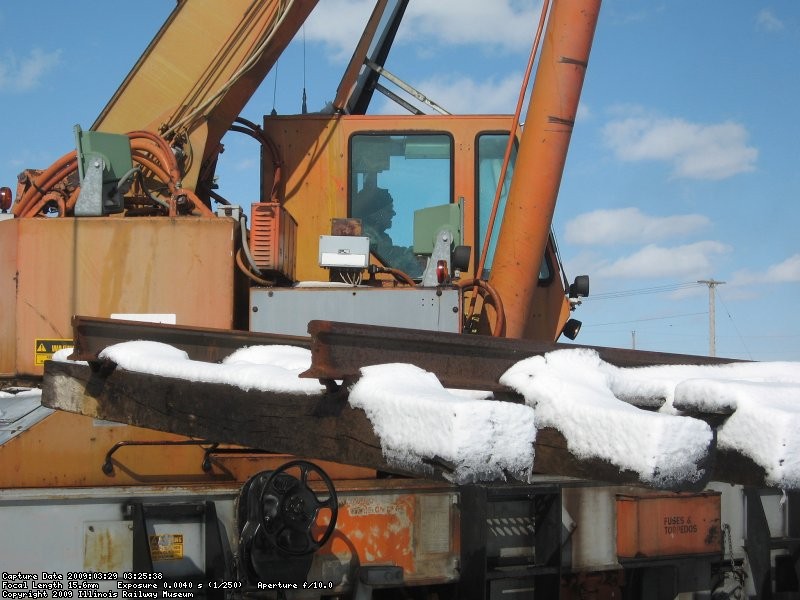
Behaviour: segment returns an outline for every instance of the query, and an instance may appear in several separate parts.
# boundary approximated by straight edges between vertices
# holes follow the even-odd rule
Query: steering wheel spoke
[[[269,474],[259,495],[258,502],[259,519],[263,533],[269,543],[284,553],[297,556],[309,554],[316,551],[326,543],[335,529],[338,512],[338,501],[333,483],[325,472],[317,466],[307,461],[297,460],[285,464]],[[318,522],[320,511],[324,509],[330,510],[330,518],[321,535],[315,539],[315,529],[319,530]],[[317,475],[326,488],[323,492],[317,493],[309,486],[310,474]],[[288,472],[298,470],[300,477],[295,477]]]

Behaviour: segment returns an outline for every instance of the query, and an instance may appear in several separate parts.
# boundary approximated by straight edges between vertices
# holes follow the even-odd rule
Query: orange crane
[[[317,4],[312,0],[229,0],[182,0],[89,130],[76,129],[76,147],[47,169],[22,172],[12,206],[5,188],[0,197],[15,218],[0,221],[0,303],[0,370],[6,382],[1,414],[18,415],[0,438],[1,525],[16,546],[3,583],[42,581],[45,572],[67,573],[74,590],[279,597],[391,597],[401,587],[409,597],[502,598],[536,593],[550,597],[638,597],[677,573],[662,596],[713,589],[713,574],[740,573],[742,558],[723,560],[719,493],[706,490],[678,496],[630,486],[620,473],[617,486],[564,478],[601,467],[555,460],[552,474],[529,482],[455,485],[439,476],[448,466],[432,457],[430,472],[385,476],[392,469],[362,413],[340,405],[343,392],[329,375],[327,395],[302,400],[281,395],[260,398],[274,415],[257,422],[258,437],[251,437],[252,393],[130,375],[102,364],[88,346],[73,315],[118,319],[102,326],[129,339],[163,335],[198,359],[218,361],[236,345],[288,343],[309,348],[308,322],[322,320],[435,331],[428,347],[453,335],[486,351],[493,337],[549,344],[580,329],[570,314],[589,289],[586,276],[569,284],[562,271],[550,227],[601,1],[557,0],[551,3],[524,130],[511,115],[366,115],[372,97],[388,80],[424,99],[383,67],[408,1],[377,0],[328,114],[267,115],[259,125],[238,117],[243,107]],[[214,175],[223,136],[230,130],[250,135],[262,144],[260,201],[243,210],[215,192]],[[658,527],[639,538],[638,527],[676,513],[704,524],[687,543],[671,544]],[[93,367],[47,363],[55,350],[82,344]],[[62,515],[44,537],[22,535],[55,511]],[[339,410],[332,435],[316,428]],[[43,407],[36,394],[46,364]],[[169,323],[173,327],[146,327],[145,320]],[[197,418],[208,407],[216,417]]]

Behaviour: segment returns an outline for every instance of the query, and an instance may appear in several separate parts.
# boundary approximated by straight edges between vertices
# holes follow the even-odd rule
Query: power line
[[[759,335],[753,334],[746,336],[750,339],[791,339],[800,338],[800,334],[763,334]]]
[[[727,306],[723,300],[721,296],[719,296],[720,303],[722,304],[730,321],[734,328],[740,341],[742,344],[750,360],[753,360],[753,357],[742,335]]]
[[[592,300],[598,300],[613,299],[638,295],[663,293],[696,287],[698,282],[683,282],[685,283],[670,284],[627,290],[617,291],[595,294],[590,295]]]
[[[584,324],[583,327],[593,327],[613,325],[636,323],[658,320],[666,320],[674,318],[688,317],[692,316],[707,315],[707,312],[696,312],[694,313],[684,313],[657,317],[653,317],[630,320],[605,323],[600,323]]]

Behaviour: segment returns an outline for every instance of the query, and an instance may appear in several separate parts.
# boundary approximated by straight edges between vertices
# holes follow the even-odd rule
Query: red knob
[[[0,209],[2,212],[6,212],[10,209],[13,200],[12,196],[12,192],[10,188],[6,187],[0,187]]]

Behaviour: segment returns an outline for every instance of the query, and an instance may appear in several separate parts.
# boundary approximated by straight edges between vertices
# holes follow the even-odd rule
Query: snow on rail
[[[709,425],[684,413],[722,412],[732,413],[717,430],[717,448],[738,451],[765,469],[768,485],[783,488],[800,488],[800,363],[738,363],[710,366],[667,366],[619,368],[602,361],[594,350],[578,348],[556,351],[522,360],[506,372],[499,382],[523,394],[526,404],[484,400],[485,394],[444,389],[434,374],[407,364],[379,365],[363,368],[361,377],[349,392],[350,405],[364,410],[381,442],[383,454],[392,462],[413,466],[437,458],[452,465],[451,478],[460,482],[501,478],[507,473],[524,481],[535,467],[534,446],[537,428],[553,427],[564,435],[571,453],[582,459],[596,458],[637,473],[642,481],[661,487],[676,481],[697,481],[704,475],[698,465],[709,450],[714,435]],[[311,365],[311,354],[305,349],[287,346],[255,346],[237,351],[220,364],[189,360],[185,352],[161,343],[138,341],[110,346],[100,355],[126,370],[209,383],[221,383],[268,392],[320,394],[325,390],[317,381],[298,377]],[[53,360],[66,360],[68,349],[55,355]],[[637,406],[661,407],[658,411],[644,410]]]
[[[530,479],[534,463],[535,412],[528,406],[506,402],[485,401],[482,396],[444,388],[434,374],[409,364],[385,364],[362,368],[362,376],[349,393],[350,405],[364,410],[381,442],[384,456],[401,466],[413,465],[427,458],[436,457],[451,464],[453,471],[447,477],[459,482],[498,479],[505,471],[522,481]]]
[[[537,427],[553,427],[563,434],[572,453],[582,459],[597,458],[637,473],[643,482],[659,487],[668,487],[677,482],[696,482],[706,473],[697,467],[707,453],[714,437],[710,426],[701,420],[643,410],[619,399],[614,394],[611,383],[622,384],[622,376],[613,377],[617,370],[601,360],[593,350],[577,349],[558,351],[526,359],[516,364],[501,377],[500,382],[522,393],[528,405],[535,408]]]
[[[311,365],[311,350],[290,346],[257,346],[240,349],[224,359],[221,363],[211,363],[189,359],[187,352],[162,343],[150,341],[129,341],[109,346],[100,353],[100,358],[110,360],[126,370],[188,380],[203,383],[217,383],[234,385],[242,389],[281,393],[316,394],[324,392],[325,388],[317,380],[299,378],[299,374]]]
[[[668,483],[671,477],[691,476],[694,463],[711,433],[710,428],[703,422],[679,413],[732,413],[717,430],[717,449],[738,451],[765,469],[767,484],[782,488],[800,488],[800,362],[734,363],[719,365],[679,365],[627,368],[619,368],[602,361],[594,351],[585,349],[557,351],[523,360],[510,369],[499,381],[521,392],[537,414],[537,426],[552,426],[563,433],[571,451],[580,457],[597,457],[638,472],[643,480],[658,485]],[[663,404],[657,413],[637,409],[621,399],[643,405]]]

